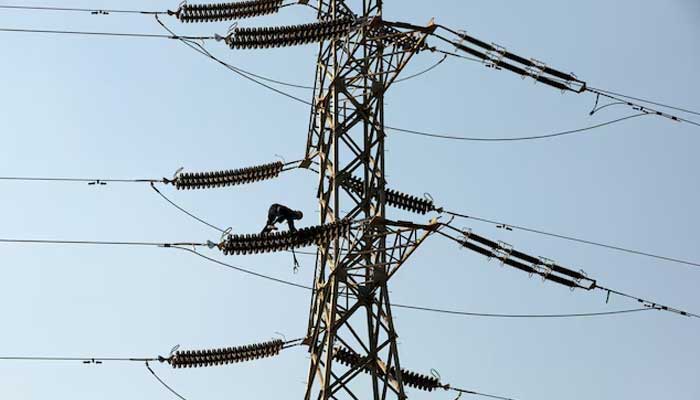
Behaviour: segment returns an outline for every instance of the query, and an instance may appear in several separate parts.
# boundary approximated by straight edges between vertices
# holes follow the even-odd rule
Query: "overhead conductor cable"
[[[596,289],[606,292],[609,300],[610,293],[634,300],[641,304],[646,308],[669,312],[688,317],[700,318],[700,315],[689,312],[604,287],[598,284],[596,280],[590,278],[582,271],[575,271],[562,266],[551,260],[541,257],[534,257],[516,250],[506,243],[493,241],[468,231],[460,230],[445,223],[444,226],[462,234],[462,238],[457,238],[438,230],[438,233],[460,244],[462,247],[488,257],[497,259],[504,265],[510,266],[533,275],[537,275],[546,280],[563,285],[573,290],[578,288],[590,291]]]

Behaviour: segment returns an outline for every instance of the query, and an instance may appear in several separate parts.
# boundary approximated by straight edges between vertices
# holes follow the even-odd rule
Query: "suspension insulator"
[[[216,22],[220,21],[241,19],[277,13],[282,5],[283,0],[254,0],[240,2],[192,5],[184,4],[175,14],[180,21],[185,23],[198,22]]]
[[[240,169],[214,172],[198,173],[184,173],[179,175],[174,181],[175,187],[180,190],[185,189],[205,189],[239,185],[276,178],[282,171],[285,165],[281,162],[277,162],[268,164]]]
[[[250,345],[209,350],[177,351],[173,356],[168,359],[168,363],[174,368],[187,368],[206,367],[237,363],[272,357],[278,355],[284,346],[283,340],[275,340],[273,341]]]
[[[275,27],[255,28],[238,28],[234,29],[232,34],[226,38],[227,44],[233,49],[245,49],[270,48],[301,45],[329,40],[337,39],[348,34],[357,21],[353,18],[346,17],[334,20],[300,25]]]
[[[276,252],[300,248],[315,245],[320,246],[325,245],[336,239],[349,234],[350,230],[350,221],[343,220],[338,222],[324,225],[303,228],[293,232],[288,231],[260,234],[238,234],[229,236],[218,246],[225,255],[243,255]]]
[[[442,387],[438,379],[434,377],[420,374],[403,369],[401,369],[401,374],[402,380],[405,385],[416,389],[430,392],[438,388]],[[363,372],[370,373],[373,367],[371,363],[367,363],[367,358],[345,348],[337,347],[333,356],[335,361],[349,367],[358,367],[363,364],[367,364],[362,369]],[[396,379],[396,370],[393,366],[388,372],[391,377]],[[381,373],[381,369],[377,369],[377,373]]]
[[[435,209],[433,201],[413,196],[391,189],[385,189],[386,203],[391,206],[397,208],[423,215]],[[364,194],[364,182],[359,178],[353,176],[346,179],[342,184],[347,189],[359,195]]]
[[[401,372],[402,380],[405,385],[419,390],[431,392],[436,389],[441,387],[439,380],[437,378],[402,369]],[[395,369],[396,368],[392,367],[389,373],[395,378]]]

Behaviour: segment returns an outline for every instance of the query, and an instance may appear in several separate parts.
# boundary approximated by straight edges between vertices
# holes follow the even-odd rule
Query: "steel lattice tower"
[[[385,218],[386,195],[385,191],[384,102],[385,93],[415,53],[423,49],[426,36],[432,29],[382,21],[382,0],[363,0],[361,13],[355,11],[343,0],[323,0],[319,2],[318,21],[359,18],[359,25],[345,37],[324,42],[320,46],[305,163],[318,162],[319,184],[320,224],[328,224],[341,220],[341,210],[348,213],[342,218],[353,221],[350,234],[319,248],[315,276],[315,291],[311,302],[307,341],[311,355],[305,399],[365,398],[371,392],[374,399],[406,399],[387,285],[388,280],[432,230],[432,226],[392,222]],[[333,359],[340,347],[361,356],[361,363],[347,367]],[[362,178],[362,189],[354,191],[348,190],[348,179],[353,176]]]

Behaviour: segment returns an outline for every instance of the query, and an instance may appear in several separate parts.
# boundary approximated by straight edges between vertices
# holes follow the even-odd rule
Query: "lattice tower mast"
[[[348,4],[361,1],[321,0],[318,4],[318,20],[323,21],[357,18],[359,23],[347,36],[323,42],[320,46],[306,155],[307,162],[317,161],[319,172],[318,193],[321,225],[336,222],[343,218],[353,221],[350,234],[319,247],[314,280],[316,290],[312,296],[307,339],[311,356],[305,399],[368,398],[371,392],[373,399],[406,399],[402,380],[396,333],[392,318],[387,281],[429,233],[431,228],[386,221],[384,102],[385,93],[414,54],[422,48],[430,27],[421,30],[382,21],[382,0],[363,0],[361,12],[355,12]],[[333,361],[333,353],[341,347],[362,356],[363,363],[348,367]],[[343,183],[352,176],[363,176],[363,190],[350,192]]]

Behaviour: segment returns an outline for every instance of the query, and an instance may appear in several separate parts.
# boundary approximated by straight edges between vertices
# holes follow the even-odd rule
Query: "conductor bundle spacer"
[[[182,5],[175,14],[181,22],[190,23],[215,22],[248,18],[277,13],[282,5],[283,0],[256,0],[250,1],[227,3],[205,4],[192,5],[186,4]]]
[[[313,245],[325,245],[336,239],[349,234],[350,230],[350,220],[343,220],[338,222],[324,225],[303,228],[293,232],[289,231],[260,234],[232,235],[229,236],[218,246],[225,255],[243,255],[276,252],[305,247]]]
[[[216,366],[249,361],[277,356],[284,347],[284,342],[278,339],[273,341],[257,344],[209,350],[178,351],[166,361],[174,368],[192,368]]]
[[[442,386],[437,378],[420,374],[414,372],[401,369],[401,375],[404,385],[417,389],[430,392],[442,387]],[[341,347],[337,347],[333,355],[334,360],[344,365],[351,367],[356,367],[363,364],[366,365],[361,369],[366,373],[370,373],[372,368],[371,363],[367,363],[367,358],[360,355],[350,350]],[[388,372],[391,377],[396,379],[396,371],[393,366]],[[377,372],[381,374],[381,370],[377,368]]]
[[[298,25],[277,27],[251,28],[235,28],[232,32],[225,40],[231,49],[244,49],[271,48],[300,45],[337,39],[348,34],[357,21],[354,18],[346,17],[334,20]]]
[[[435,209],[433,201],[406,194],[392,189],[385,189],[386,203],[393,207],[412,212],[423,215]],[[360,178],[354,177],[349,177],[341,184],[347,189],[359,195],[363,195],[364,189],[364,183]]]
[[[205,189],[246,184],[276,178],[282,172],[284,165],[281,161],[263,165],[233,170],[201,173],[184,173],[177,176],[173,182],[175,186],[178,190],[188,189]]]

